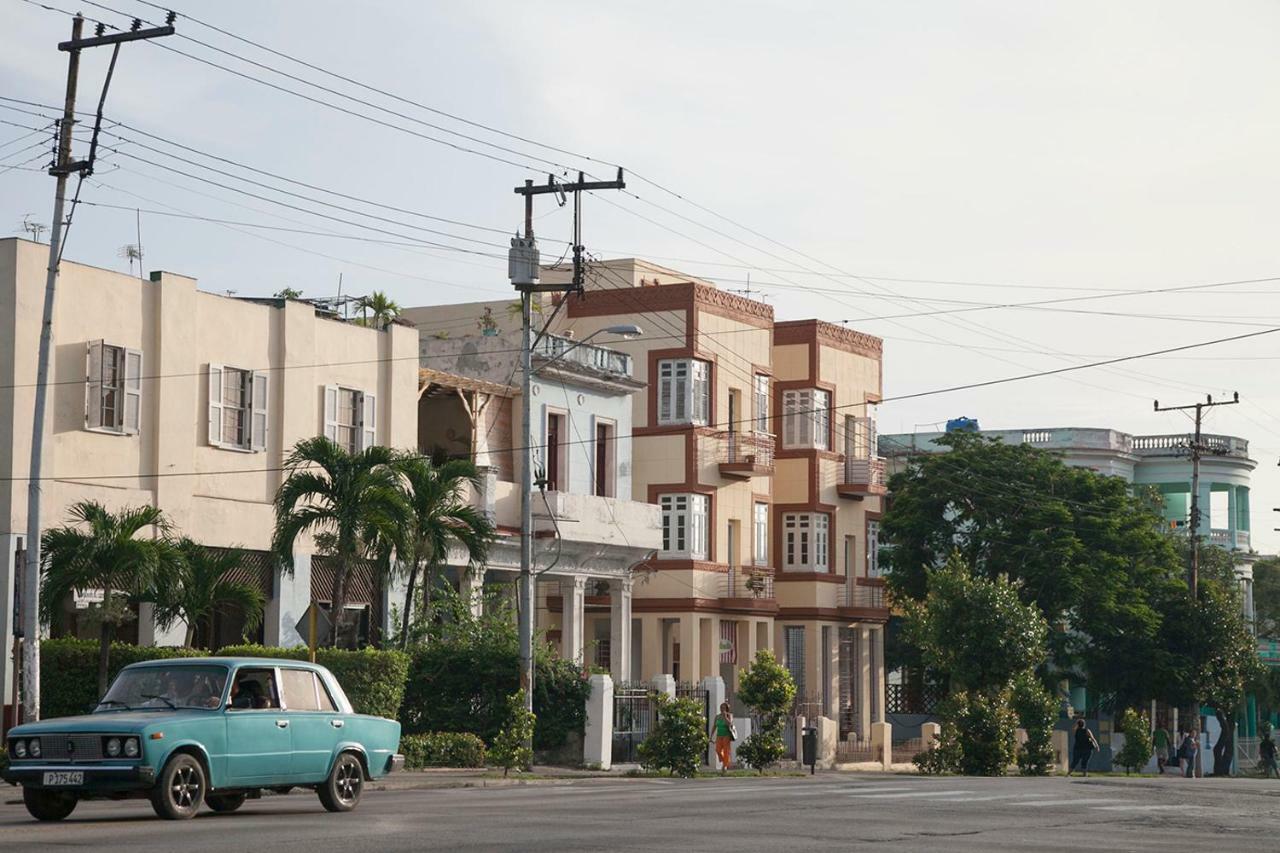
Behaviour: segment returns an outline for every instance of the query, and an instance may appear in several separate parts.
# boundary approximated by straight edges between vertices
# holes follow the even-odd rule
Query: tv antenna
[[[35,242],[41,242],[41,234],[47,230],[49,226],[31,219],[34,214],[29,213],[24,215],[22,227],[23,231],[30,233]]]

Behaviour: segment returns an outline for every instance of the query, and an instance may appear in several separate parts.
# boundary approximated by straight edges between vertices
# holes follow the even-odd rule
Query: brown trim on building
[[[877,337],[838,325],[815,319],[779,321],[774,324],[774,336],[776,344],[793,344],[811,342],[877,360],[882,359],[883,349],[883,340]]]
[[[570,299],[567,309],[569,318],[593,317],[635,313],[668,312],[693,309],[703,311],[763,329],[771,329],[775,326],[773,306],[697,282],[681,282],[672,284],[640,287],[598,288]]]
[[[884,623],[888,621],[889,609],[861,608],[794,607],[796,608],[780,608],[775,618],[776,621],[804,620],[815,620],[839,622],[861,622]]]
[[[844,584],[845,580],[844,575],[831,572],[795,571],[778,570],[774,576],[775,584],[779,582],[798,582]]]
[[[777,612],[776,600],[760,599],[719,599],[697,598],[636,598],[632,601],[632,613],[685,613],[694,612],[714,614],[729,614],[733,613],[772,616]]]

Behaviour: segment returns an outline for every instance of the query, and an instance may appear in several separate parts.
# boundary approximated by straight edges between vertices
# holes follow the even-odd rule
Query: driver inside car
[[[241,679],[233,685],[231,707],[238,709],[261,709],[270,707],[270,703],[264,693],[261,683],[251,679]]]

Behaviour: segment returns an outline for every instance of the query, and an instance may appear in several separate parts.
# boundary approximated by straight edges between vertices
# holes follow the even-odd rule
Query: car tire
[[[362,794],[364,777],[363,765],[357,755],[347,752],[339,755],[327,780],[317,787],[318,796],[324,808],[331,812],[343,812],[353,810],[358,803]]]
[[[24,787],[23,792],[24,803],[30,815],[40,821],[59,821],[70,815],[78,802],[76,795],[70,792],[36,788]]]
[[[243,805],[246,799],[246,793],[214,794],[208,794],[205,798],[205,802],[211,810],[220,813],[230,813],[235,811]]]
[[[150,797],[153,808],[158,816],[172,820],[185,820],[195,816],[205,799],[207,780],[201,763],[191,754],[180,753],[170,758],[164,767]]]

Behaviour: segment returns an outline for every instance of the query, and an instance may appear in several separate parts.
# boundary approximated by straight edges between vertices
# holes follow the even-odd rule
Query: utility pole
[[[1194,410],[1194,434],[1189,447],[1192,461],[1191,492],[1189,518],[1190,530],[1188,576],[1187,580],[1193,608],[1198,605],[1199,555],[1199,531],[1201,514],[1199,496],[1200,459],[1207,449],[1202,440],[1202,428],[1204,411],[1219,406],[1239,404],[1239,393],[1234,391],[1231,401],[1214,401],[1212,395],[1206,395],[1206,401],[1179,406],[1160,406],[1159,401],[1154,401],[1154,411],[1158,412]],[[1196,750],[1194,775],[1197,779],[1203,776],[1202,749]],[[1196,699],[1192,719],[1199,721],[1200,701]]]
[[[524,237],[512,238],[509,259],[509,277],[521,296],[522,338],[520,358],[521,382],[521,556],[518,617],[520,664],[519,687],[524,691],[525,709],[532,711],[534,679],[533,650],[536,598],[536,581],[533,571],[533,529],[532,506],[533,484],[533,442],[531,388],[532,382],[532,301],[534,292],[581,292],[584,284],[583,248],[581,238],[580,196],[583,190],[624,189],[623,171],[619,167],[616,180],[586,182],[581,171],[576,182],[563,185],[550,175],[546,184],[535,186],[530,179],[513,191],[524,197]],[[533,200],[536,195],[555,194],[562,205],[568,192],[574,193],[573,260],[573,280],[569,285],[540,283],[539,255],[533,229]]]
[[[58,49],[69,54],[63,118],[60,123],[56,161],[49,171],[56,180],[56,187],[38,354],[38,362],[34,401],[31,452],[28,479],[28,501],[22,600],[23,664],[23,716],[28,720],[39,719],[40,685],[39,639],[40,630],[39,607],[41,551],[41,478],[56,285],[64,238],[64,213],[67,179],[74,172],[82,178],[92,174],[103,105],[121,43],[173,34],[174,15],[170,12],[166,26],[144,29],[136,18],[130,31],[106,35],[100,23],[94,37],[82,38],[84,18],[78,14],[73,18],[71,40],[58,44]],[[71,153],[81,49],[113,44],[114,51],[101,96],[90,154],[87,160],[72,161]]]

